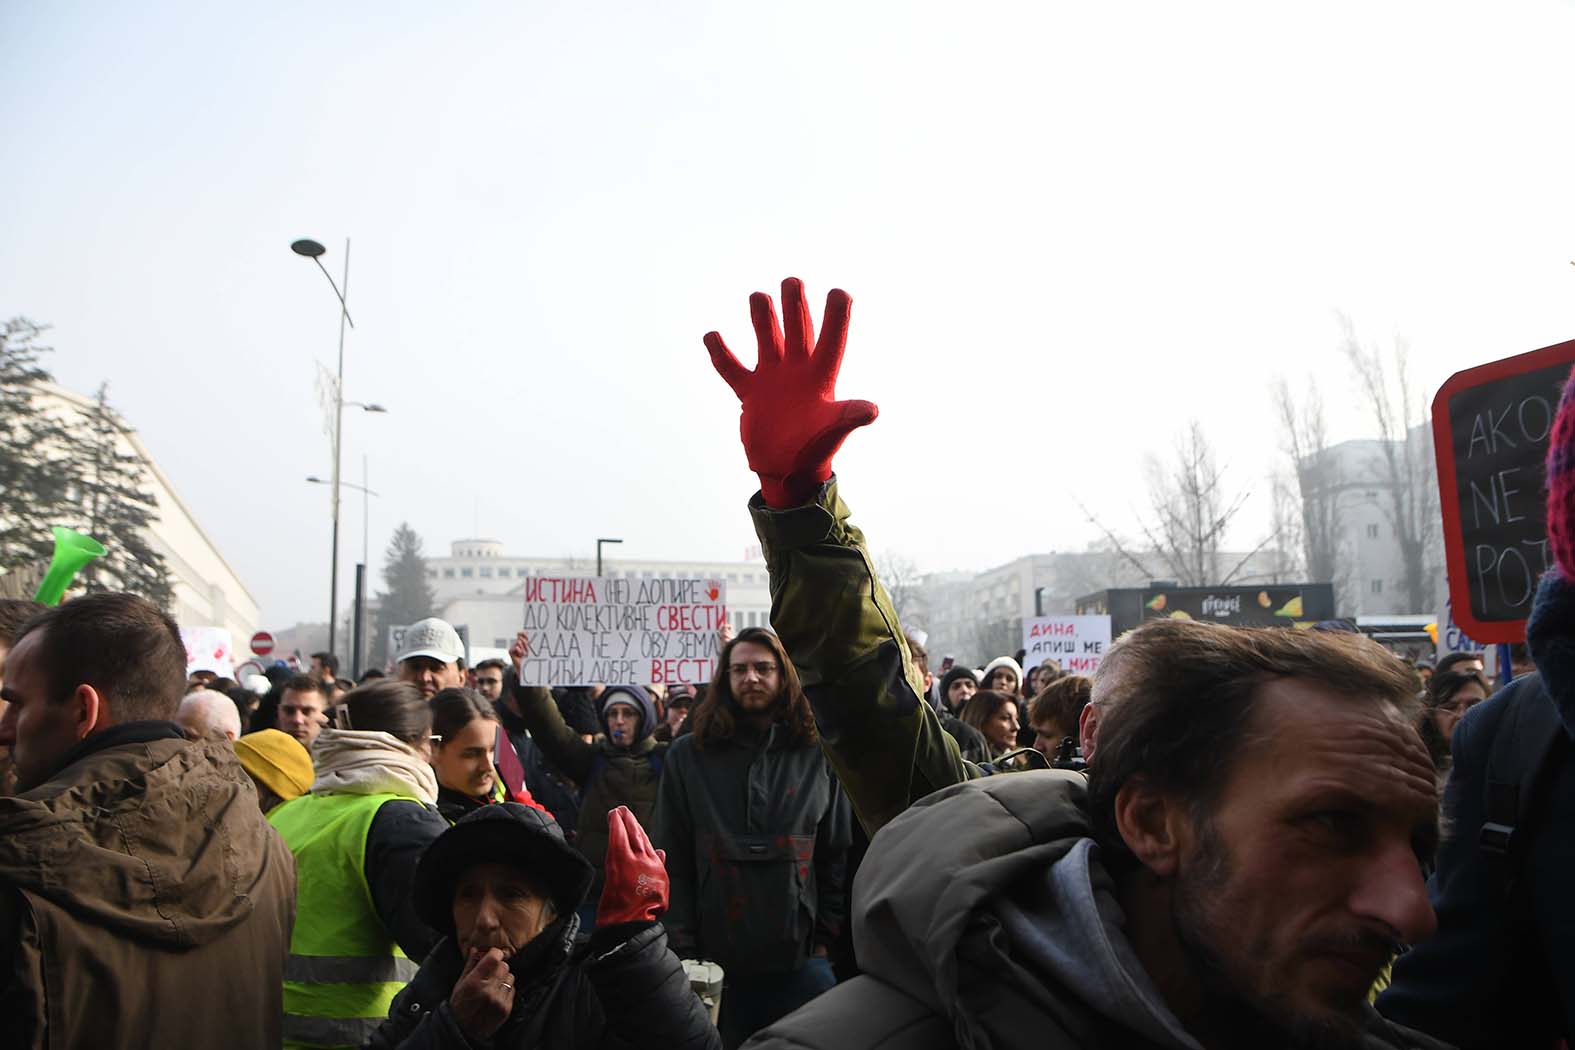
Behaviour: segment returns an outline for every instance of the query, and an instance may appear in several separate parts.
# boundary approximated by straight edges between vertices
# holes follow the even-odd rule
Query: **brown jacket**
[[[172,723],[142,721],[112,728],[83,742],[47,783],[0,803],[0,1046],[36,1048],[222,1047],[228,1050],[279,1048],[283,970],[293,924],[295,877],[292,855],[261,815],[254,788],[227,742],[188,741]]]

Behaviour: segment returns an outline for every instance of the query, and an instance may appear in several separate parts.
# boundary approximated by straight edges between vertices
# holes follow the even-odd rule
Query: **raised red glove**
[[[868,401],[836,401],[834,390],[845,347],[852,298],[838,288],[828,294],[820,338],[811,349],[813,331],[801,281],[788,277],[782,285],[786,338],[769,295],[757,292],[750,296],[751,315],[759,344],[756,370],[745,369],[714,330],[703,339],[715,368],[742,401],[741,436],[750,468],[760,477],[762,497],[769,506],[782,509],[806,504],[832,473],[831,459],[852,430],[874,421],[879,409]]]
[[[669,898],[669,881],[665,868],[665,851],[653,849],[647,835],[628,807],[619,806],[608,812],[608,843],[604,867],[605,881],[597,912],[597,926],[602,927],[652,920],[667,909]]]

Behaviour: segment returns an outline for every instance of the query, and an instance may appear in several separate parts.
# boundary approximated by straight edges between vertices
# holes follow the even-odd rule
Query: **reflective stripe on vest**
[[[417,964],[403,955],[390,957],[346,957],[304,956],[291,954],[286,960],[284,967],[284,980],[289,982],[320,984],[367,983],[398,982],[401,986],[413,979],[418,971]]]
[[[297,871],[297,910],[283,984],[284,1047],[358,1047],[387,1016],[393,998],[415,974],[417,965],[403,955],[377,914],[365,876],[366,839],[375,815],[384,803],[405,797],[397,795],[306,795],[275,807],[267,817],[295,855]]]
[[[360,1048],[375,1032],[382,1021],[362,1018],[304,1017],[286,1014],[282,1022],[282,1034],[285,1047],[334,1047],[341,1046]]]

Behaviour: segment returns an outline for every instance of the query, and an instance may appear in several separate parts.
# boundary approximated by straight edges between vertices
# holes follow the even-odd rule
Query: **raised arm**
[[[704,338],[714,366],[741,401],[740,431],[750,467],[761,479],[761,491],[749,504],[766,557],[772,597],[771,621],[795,665],[814,710],[823,746],[863,825],[871,834],[917,799],[971,775],[915,681],[896,613],[877,578],[861,532],[851,524],[832,477],[831,458],[850,432],[876,419],[877,407],[866,401],[836,401],[834,391],[846,341],[852,299],[840,289],[830,292],[820,336],[811,349],[813,333],[801,282],[790,278],[781,286],[787,330],[779,327],[770,296],[756,292],[749,301],[760,353],[756,369],[746,370],[714,331]]]
[[[521,630],[509,650],[514,673],[505,683],[505,687],[512,689],[522,718],[543,754],[562,774],[583,785],[591,772],[597,752],[595,746],[587,743],[566,724],[549,689],[542,687],[520,685],[517,675],[520,662],[528,651],[528,637]]]

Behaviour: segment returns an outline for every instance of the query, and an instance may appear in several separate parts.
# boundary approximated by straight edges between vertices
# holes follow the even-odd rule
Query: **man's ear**
[[[103,698],[93,686],[84,683],[78,685],[65,701],[73,726],[74,734],[78,742],[93,732],[107,727],[110,723],[110,711]]]
[[[1176,800],[1155,790],[1144,776],[1137,774],[1128,778],[1118,791],[1115,802],[1115,819],[1119,834],[1137,859],[1154,874],[1162,878],[1173,877],[1178,869],[1182,850],[1186,818],[1185,807]]]
[[[1085,762],[1092,761],[1095,750],[1099,713],[1097,706],[1091,702],[1083,707],[1079,717],[1078,733],[1080,749]]]

